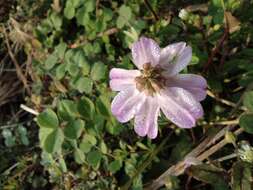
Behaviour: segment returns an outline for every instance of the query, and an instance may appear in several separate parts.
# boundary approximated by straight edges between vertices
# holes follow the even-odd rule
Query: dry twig
[[[3,32],[5,37],[6,46],[7,46],[8,53],[11,59],[15,66],[17,75],[18,77],[22,82],[24,86],[24,87],[28,93],[30,95],[31,95],[31,91],[28,85],[28,82],[24,74],[23,73],[21,68],[12,51],[12,49],[10,45],[7,33],[5,29],[6,28],[3,28]]]
[[[188,167],[186,162],[185,161],[187,158],[192,157],[196,158],[199,161],[203,161],[229,143],[224,139],[219,142],[207,150],[200,154],[198,153],[202,152],[203,148],[206,149],[208,144],[213,141],[213,139],[207,138],[197,147],[190,152],[190,153],[186,155],[184,160],[177,163],[178,164],[173,165],[155,180],[146,188],[144,189],[149,190],[155,190],[164,185],[165,181],[168,176],[178,176],[184,173],[185,169]],[[244,129],[240,128],[233,133],[236,135],[238,135],[242,133]],[[221,129],[222,133],[224,132]]]

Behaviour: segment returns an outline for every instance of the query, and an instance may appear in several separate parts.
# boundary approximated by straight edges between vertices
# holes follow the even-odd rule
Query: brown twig
[[[5,42],[7,47],[8,53],[11,59],[15,66],[17,75],[18,77],[22,82],[24,86],[24,87],[30,96],[31,92],[31,91],[28,85],[28,82],[25,76],[22,71],[22,70],[13,53],[10,45],[7,33],[5,29],[6,28],[3,28],[3,32],[5,37]]]
[[[155,180],[146,188],[144,189],[149,190],[155,190],[162,186],[163,186],[165,181],[168,176],[178,176],[184,173],[184,172],[187,167],[187,165],[184,160],[191,157],[193,157],[197,159],[199,161],[203,161],[229,143],[229,142],[224,139],[212,146],[204,152],[202,151],[209,147],[206,146],[211,144],[209,143],[214,141],[213,140],[213,139],[209,137],[208,137],[197,147],[190,152],[190,153],[185,156],[185,159],[182,161],[178,162],[177,164],[173,165]],[[238,135],[242,133],[244,129],[240,128],[233,133],[236,135]],[[221,130],[221,133],[223,133],[223,130]],[[214,138],[217,136],[213,137]]]
[[[105,36],[103,35],[109,36],[118,32],[119,30],[116,28],[111,28],[103,32],[97,34],[99,35],[96,36],[100,37]]]
[[[159,21],[159,17],[158,16],[152,7],[148,0],[144,0],[144,2],[147,8],[150,10],[156,21]]]
[[[99,8],[100,0],[96,0],[96,17],[100,16],[99,15]]]
[[[227,144],[230,143],[225,139],[224,139],[218,143],[217,144],[213,146],[209,149],[197,157],[198,160],[202,161],[206,159],[213,154],[219,150]],[[244,130],[241,128],[237,129],[234,133],[236,135],[237,135],[241,134]]]
[[[195,12],[200,11],[206,13],[208,12],[208,4],[206,3],[202,4],[190,5],[186,7],[185,6],[185,10],[187,10],[189,12]]]
[[[226,26],[224,29],[224,33],[220,39],[219,40],[215,47],[213,48],[208,58],[208,60],[206,64],[205,64],[203,68],[203,72],[206,72],[212,63],[214,58],[219,51],[220,49],[223,45],[225,41],[228,37],[229,33],[229,28]]]
[[[216,96],[209,90],[207,90],[207,95],[219,102],[228,106],[235,108],[237,108],[237,103],[234,103],[225,99],[220,98]],[[242,106],[243,107],[238,107],[238,109],[243,111],[247,111],[247,108],[246,108]]]

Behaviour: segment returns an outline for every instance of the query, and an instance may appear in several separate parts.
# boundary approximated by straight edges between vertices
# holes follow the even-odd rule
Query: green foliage
[[[241,127],[247,132],[253,134],[253,126],[252,128],[253,120],[253,114],[244,114],[240,117],[240,121],[239,122]]]
[[[53,110],[52,109],[48,109],[46,110],[40,114],[39,115],[37,118],[37,122],[40,127],[43,128],[50,128],[54,129],[58,127],[59,126],[59,122],[57,116]]]
[[[247,163],[241,162],[239,161],[234,164],[232,169],[232,190],[251,190],[252,188],[252,182],[251,184],[250,180],[252,177],[252,166]]]
[[[78,139],[81,135],[82,132],[84,128],[84,124],[85,124],[83,120],[78,119],[78,120],[68,122],[67,126],[65,126],[64,131],[65,138],[66,137],[72,139]]]
[[[223,172],[218,168],[217,168],[207,165],[201,165],[197,166],[192,166],[190,171],[193,177],[206,183],[208,183],[215,187],[213,188],[216,190],[227,190],[229,189],[228,185],[225,181],[221,172]]]
[[[248,108],[252,113],[253,111],[253,91],[248,91],[250,92],[246,92],[243,99],[243,105]]]
[[[46,133],[46,137],[42,146],[42,147],[45,151],[49,153],[53,153],[61,150],[61,147],[64,139],[64,135],[62,129],[58,128],[59,129],[54,129],[51,133],[47,134]]]

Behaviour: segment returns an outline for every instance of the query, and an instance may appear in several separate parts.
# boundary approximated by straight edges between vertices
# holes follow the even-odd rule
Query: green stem
[[[119,189],[124,190],[128,190],[130,187],[133,181],[138,175],[144,171],[147,166],[151,163],[154,158],[161,150],[167,142],[172,134],[173,132],[172,130],[171,132],[159,145],[155,150],[150,153],[150,155],[144,163],[137,168],[135,173],[131,179],[122,187]]]
[[[225,7],[224,0],[221,0],[222,7],[224,12],[225,12]]]

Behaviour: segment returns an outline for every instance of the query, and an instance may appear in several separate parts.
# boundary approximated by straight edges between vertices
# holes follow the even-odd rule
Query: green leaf
[[[67,168],[65,160],[61,157],[60,156],[58,163],[59,161],[59,168],[60,168],[62,172],[67,172]]]
[[[253,134],[253,114],[252,114],[247,113],[243,114],[240,118],[239,122],[240,126],[241,127],[247,132],[251,134]]]
[[[222,8],[222,1],[224,0],[211,0],[212,4],[216,7],[218,7]]]
[[[62,129],[58,128],[59,129],[56,129],[46,137],[43,147],[44,150],[49,153],[53,153],[58,151],[61,150],[61,147],[64,140],[64,135]]]
[[[99,113],[105,117],[109,118],[111,117],[110,106],[110,102],[107,97],[103,96],[101,96],[97,99],[96,104],[96,106],[98,110]]]
[[[74,7],[74,8],[78,7],[81,2],[82,4],[82,0],[69,0]]]
[[[82,130],[83,132],[84,126],[85,124],[83,120],[77,119],[79,120],[76,120],[68,122],[67,126],[64,129],[64,133],[67,138],[73,139],[77,139],[81,136]]]
[[[66,68],[70,75],[73,77],[77,76],[80,71],[80,68],[79,70],[78,64],[71,62],[68,63]]]
[[[91,78],[96,81],[103,79],[104,79],[107,69],[106,65],[104,63],[100,62],[96,62],[93,66],[91,72]]]
[[[250,190],[253,188],[252,185],[251,178],[252,180],[252,167],[250,164],[243,162],[239,161],[234,164],[232,168],[232,178],[231,182],[232,186],[232,190]]]
[[[119,27],[120,29],[124,27],[126,23],[126,21],[124,17],[119,16],[117,19],[116,24],[118,29]]]
[[[79,112],[81,116],[83,116],[85,119],[92,120],[95,113],[95,108],[93,103],[89,98],[85,97],[84,97],[78,102],[77,107]]]
[[[95,169],[99,169],[97,168],[99,167],[102,156],[102,154],[98,151],[94,150],[96,151],[89,152],[87,156],[87,160],[90,165]]]
[[[90,19],[89,15],[86,11],[85,7],[83,6],[77,10],[76,16],[77,22],[78,24],[83,26],[87,26]]]
[[[75,15],[75,8],[71,1],[67,1],[66,5],[64,9],[64,16],[68,19],[72,19]]]
[[[93,0],[85,0],[85,8],[87,12],[93,12],[91,11],[95,10],[95,1]]]
[[[14,137],[12,133],[9,129],[4,129],[2,132],[2,134],[4,138],[4,142],[7,147],[11,147],[15,145],[16,137],[15,139],[15,135]]]
[[[106,126],[105,126],[108,133],[109,133],[113,135],[117,135],[124,129],[122,125],[117,122],[115,118],[110,118],[110,119],[107,123],[106,121]]]
[[[56,71],[56,77],[58,80],[62,79],[65,75],[66,71],[66,64],[59,64],[61,65],[57,66]]]
[[[90,151],[92,147],[96,145],[97,141],[95,137],[89,134],[85,134],[83,138],[81,143],[80,144],[80,148],[84,153],[88,153]]]
[[[56,30],[60,30],[61,28],[62,23],[62,19],[61,15],[56,13],[57,12],[53,12],[50,16],[51,21]]]
[[[52,69],[57,62],[58,58],[53,54],[52,54],[50,55],[49,55],[45,62],[45,69],[49,70]]]
[[[81,93],[85,92],[86,93],[88,94],[91,93],[93,85],[93,81],[90,79],[86,77],[81,77],[79,78],[75,81],[74,81],[73,85],[75,89],[76,89]]]
[[[83,140],[80,144],[80,150],[85,153],[91,152],[90,151],[93,145],[87,140],[83,139]]]
[[[190,170],[190,174],[196,179],[200,181],[202,181],[211,185],[214,186],[215,190],[228,190],[229,188],[223,177],[223,175],[221,172],[206,164],[202,164],[204,165],[191,166]]]
[[[120,171],[120,169],[122,166],[122,161],[116,160],[115,160],[109,164],[108,167],[109,171],[113,173],[116,173],[119,169]]]
[[[107,147],[104,141],[101,141],[100,146],[101,152],[104,154],[108,153],[107,152]]]
[[[27,146],[29,145],[29,140],[27,136],[27,129],[21,125],[19,126],[18,127],[18,132],[20,136],[20,139],[22,143],[23,144]]]
[[[132,12],[131,8],[125,5],[122,5],[119,9],[119,15],[123,17],[124,19],[128,21],[129,20],[130,20],[132,13]]]
[[[127,24],[131,18],[132,14],[131,8],[127,6],[123,5],[122,5],[119,10],[119,17],[117,19],[116,24],[118,28],[121,28]]]
[[[57,128],[59,126],[59,122],[57,116],[53,110],[48,108],[44,112],[40,113],[37,117],[37,123],[40,127],[51,128]]]
[[[82,138],[85,139],[93,145],[93,146],[96,145],[97,141],[95,137],[96,136],[94,136],[90,134],[84,134],[86,135]]]
[[[80,67],[82,70],[82,74],[84,75],[88,75],[90,71],[90,66],[87,60],[83,49],[79,49],[75,51],[73,57],[71,58],[71,62],[73,62],[73,64],[77,64],[79,68]]]
[[[60,42],[55,48],[55,53],[57,54],[58,58],[63,59],[67,48],[67,44],[63,42]]]
[[[85,156],[83,152],[79,149],[75,149],[74,154],[74,158],[76,163],[81,164],[85,162]]]
[[[77,111],[77,107],[74,101],[70,100],[64,100],[60,101],[57,107],[58,109],[58,114],[63,120],[68,121],[75,119],[78,115],[79,115]]]
[[[246,92],[243,97],[243,105],[249,109],[249,110],[253,112],[253,91],[248,91],[250,92]]]

